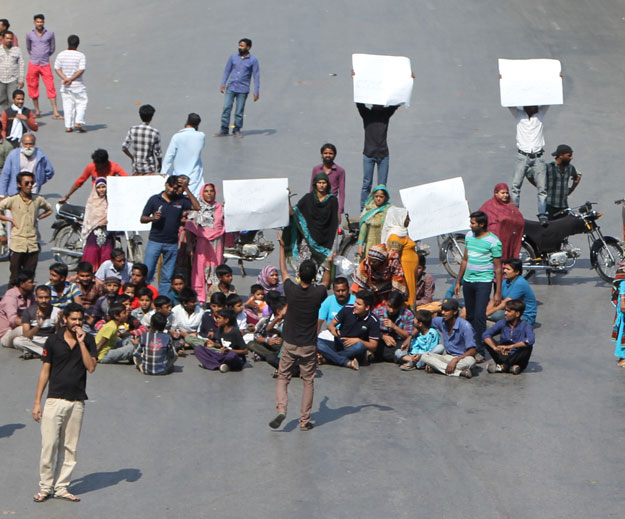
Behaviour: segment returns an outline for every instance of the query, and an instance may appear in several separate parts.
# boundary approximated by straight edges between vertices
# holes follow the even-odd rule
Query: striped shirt
[[[489,232],[477,238],[471,230],[466,234],[465,244],[468,255],[467,265],[463,279],[468,282],[492,282],[494,279],[494,258],[501,258],[502,254],[502,245],[497,236]]]
[[[134,149],[134,162],[133,166],[134,172],[142,174],[157,172],[157,159],[162,158],[161,140],[159,131],[145,123],[138,125],[132,126],[128,132],[122,147],[128,150]]]
[[[61,70],[65,77],[70,78],[79,70],[86,70],[86,59],[84,54],[76,50],[68,50],[63,51],[57,55],[54,65],[54,70]],[[68,86],[62,86],[62,90],[77,92],[81,91],[84,87],[83,78],[84,74],[83,74],[77,78]]]
[[[51,302],[52,306],[62,309],[66,307],[73,302],[75,297],[82,295],[82,292],[76,283],[65,281],[64,291],[60,295],[56,290],[54,286],[52,286],[50,282],[46,282],[45,285],[50,287],[51,293]]]

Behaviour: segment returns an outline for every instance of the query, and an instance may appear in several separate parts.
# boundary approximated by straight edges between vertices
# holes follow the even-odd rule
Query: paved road
[[[126,366],[99,367],[88,383],[89,400],[73,490],[84,497],[81,505],[53,502],[38,506],[30,501],[38,480],[39,429],[29,416],[39,363],[19,361],[15,352],[0,351],[0,387],[5,399],[0,412],[0,451],[5,475],[0,493],[0,512],[18,517],[74,517],[107,517],[123,510],[128,517],[393,517],[575,518],[620,516],[623,439],[623,372],[615,367],[608,338],[612,315],[607,288],[585,262],[549,288],[543,275],[532,281],[540,302],[538,344],[529,371],[521,377],[481,374],[470,381],[400,371],[394,366],[377,366],[354,372],[324,366],[317,382],[314,417],[318,427],[310,433],[300,433],[295,425],[301,384],[292,384],[293,402],[284,432],[271,432],[266,424],[273,414],[274,384],[269,366],[259,362],[237,374],[214,374],[199,370],[193,357],[181,360],[179,371],[170,377],[147,379]],[[21,41],[35,11],[43,10],[60,43],[69,32],[79,33],[88,62],[88,134],[64,135],[61,123],[44,117],[38,143],[51,158],[58,173],[45,190],[51,202],[66,192],[98,146],[108,149],[112,159],[129,166],[120,149],[127,127],[136,122],[138,104],[150,103],[158,108],[154,122],[167,142],[191,110],[199,112],[208,135],[217,130],[222,99],[217,89],[225,60],[240,37],[251,36],[262,70],[261,99],[246,108],[245,139],[208,139],[204,157],[208,180],[289,175],[293,190],[303,194],[320,145],[327,140],[339,146],[338,162],[348,170],[349,212],[357,212],[362,139],[361,123],[351,99],[350,58],[352,51],[409,55],[417,78],[411,108],[401,108],[392,120],[389,138],[392,159],[389,186],[396,201],[399,188],[462,174],[472,208],[480,206],[497,182],[511,179],[514,157],[514,122],[499,104],[496,58],[558,57],[563,64],[566,105],[552,108],[545,123],[548,152],[564,141],[575,149],[575,164],[586,175],[571,201],[597,200],[605,215],[601,222],[606,233],[620,235],[620,215],[611,202],[623,194],[616,186],[621,179],[624,66],[622,61],[624,12],[622,2],[573,0],[546,5],[539,1],[356,2],[262,2],[251,6],[200,2],[67,2],[31,2],[32,12],[21,12],[22,2],[7,0],[0,15],[9,18]],[[429,263],[441,297],[450,282],[432,255]],[[521,209],[531,216],[535,207],[534,191],[524,188]],[[44,252],[37,279],[45,281],[51,256]],[[235,278],[241,292],[254,280]],[[86,200],[87,188],[74,196],[74,203]],[[7,264],[1,264],[0,279],[7,279]]]

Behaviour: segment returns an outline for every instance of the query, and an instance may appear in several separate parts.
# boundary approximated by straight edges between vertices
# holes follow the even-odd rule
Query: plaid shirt
[[[135,363],[144,374],[154,375],[158,375],[166,373],[173,362],[177,357],[173,342],[169,334],[149,331],[140,336],[138,347],[134,350]]]
[[[24,61],[19,47],[14,46],[8,49],[2,44],[0,47],[0,82],[5,83],[10,83],[14,81],[24,81]]]
[[[157,160],[162,157],[161,141],[159,131],[145,123],[140,123],[142,124],[131,127],[122,146],[124,148],[130,150],[132,145],[134,153],[134,162],[133,166],[135,173],[152,173],[157,171]]]
[[[576,180],[581,176],[573,165],[569,164],[562,170],[554,161],[546,165],[546,175],[547,205],[557,208],[568,208],[568,195],[570,187],[570,179]]]
[[[411,335],[413,331],[414,323],[414,316],[410,310],[406,308],[402,308],[397,316],[393,319],[388,316],[388,310],[386,304],[381,304],[374,309],[373,313],[379,321],[380,331],[382,335],[391,335],[398,343],[404,340],[384,326],[383,319],[390,319],[401,329],[406,331]]]

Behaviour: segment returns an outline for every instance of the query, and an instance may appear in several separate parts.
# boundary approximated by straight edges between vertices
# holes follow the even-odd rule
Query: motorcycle
[[[244,278],[247,275],[243,263],[245,261],[263,261],[274,249],[274,243],[270,241],[265,240],[263,232],[259,230],[247,231],[234,233],[234,243],[230,246],[225,246],[223,255],[225,259],[234,259],[238,261],[238,265]]]
[[[338,248],[338,255],[344,257],[357,264],[363,259],[358,256],[358,238],[360,226],[359,220],[355,221],[350,221],[349,214],[345,214],[345,223],[343,227],[338,229],[338,233],[340,237]],[[417,241],[415,250],[422,253],[426,256],[430,254],[430,246]]]
[[[84,242],[81,233],[85,210],[83,206],[57,203],[55,207],[56,213],[56,220],[52,225],[53,232],[51,249],[55,261],[66,264],[70,270],[75,270],[83,254]],[[116,246],[126,250],[126,258],[131,262],[142,262],[144,253],[142,239],[138,232],[128,231],[122,233],[116,233]]]
[[[616,237],[604,236],[596,220],[603,215],[592,208],[595,202],[587,202],[576,208],[568,208],[561,211],[562,217],[550,221],[546,227],[535,221],[525,220],[525,233],[522,240],[520,257],[522,261],[526,279],[538,271],[545,271],[551,285],[551,273],[566,273],[574,266],[581,253],[580,249],[569,244],[567,237],[578,234],[587,234],[590,256],[591,268],[595,269],[600,278],[607,282],[612,282],[618,265],[622,261],[624,253],[621,243]],[[454,233],[439,236],[439,259],[451,277],[457,277],[464,254],[465,244],[464,234]]]

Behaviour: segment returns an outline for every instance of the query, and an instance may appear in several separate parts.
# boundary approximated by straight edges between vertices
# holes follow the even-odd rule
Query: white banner
[[[558,105],[563,104],[563,91],[560,60],[550,59],[540,59],[518,60],[499,59],[501,105],[504,107]]]
[[[466,199],[462,176],[450,179],[421,185],[400,190],[400,196],[404,207],[408,210],[410,221],[408,232],[411,239],[415,241],[442,234],[468,230],[470,226],[469,209]]]
[[[283,227],[289,225],[288,186],[288,178],[224,180],[223,185],[225,226],[227,232],[246,231]]]
[[[127,177],[111,176],[107,177],[108,218],[107,231],[143,231],[150,230],[152,223],[144,224],[140,223],[140,218],[146,203],[152,195],[160,193],[164,190],[166,178],[159,175],[148,175],[144,176],[131,176]]]
[[[414,81],[412,75],[410,60],[406,57],[363,54],[352,54],[352,67],[354,71],[353,83],[354,91],[354,102],[358,103],[391,106],[404,104],[409,106]]]

